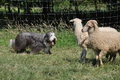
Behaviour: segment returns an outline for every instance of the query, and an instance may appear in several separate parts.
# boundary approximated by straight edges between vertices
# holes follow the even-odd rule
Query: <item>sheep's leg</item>
[[[84,48],[84,54],[83,55],[84,63],[86,63],[86,58],[87,52],[87,48]]]
[[[83,58],[84,50],[83,48],[82,51],[80,54],[80,62],[82,62]]]
[[[86,60],[87,48],[83,48],[81,53],[80,56],[80,61],[81,63],[83,59],[85,64]]]
[[[99,60],[99,53],[95,51],[94,51],[96,58],[96,62],[95,63],[98,68]]]
[[[113,57],[112,63],[113,62],[114,62],[116,58],[116,53],[112,55]]]
[[[110,54],[107,53],[106,56],[107,62]]]
[[[99,54],[99,57],[100,65],[103,66],[102,57],[104,53],[107,53],[105,51],[101,51]]]
[[[97,52],[96,54],[96,65],[98,68],[99,60],[99,56]]]
[[[111,61],[112,57],[113,57],[112,54],[108,54],[110,55],[109,61]]]

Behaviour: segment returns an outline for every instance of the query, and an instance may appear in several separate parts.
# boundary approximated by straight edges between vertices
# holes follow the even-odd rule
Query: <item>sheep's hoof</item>
[[[95,67],[99,68],[99,65],[97,64],[93,66],[95,66]]]
[[[104,67],[103,63],[102,65],[101,63],[101,67]]]
[[[24,52],[20,54],[25,55],[28,53]]]
[[[86,61],[84,60],[79,60],[80,63],[85,64],[86,64]]]
[[[80,58],[79,62],[82,63],[82,60]]]

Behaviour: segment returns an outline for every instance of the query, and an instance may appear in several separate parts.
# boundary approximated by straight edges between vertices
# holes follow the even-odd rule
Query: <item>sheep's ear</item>
[[[97,27],[98,24],[96,20],[93,20],[94,30],[97,29],[98,25]]]
[[[96,20],[90,20],[90,23],[92,23],[92,26],[98,25],[98,24]]]
[[[93,20],[93,23],[97,25],[98,25],[97,21],[95,20]]]
[[[82,20],[81,21],[82,23]]]

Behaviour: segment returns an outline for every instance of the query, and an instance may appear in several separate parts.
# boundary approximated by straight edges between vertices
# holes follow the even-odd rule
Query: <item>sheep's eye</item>
[[[87,27],[91,27],[93,26],[89,26]]]

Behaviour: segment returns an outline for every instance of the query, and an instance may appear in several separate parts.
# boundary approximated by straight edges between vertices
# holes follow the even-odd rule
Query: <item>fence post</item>
[[[50,1],[48,0],[44,0],[43,3],[43,15],[44,15],[43,19],[46,20],[47,20],[47,13],[50,13]]]

